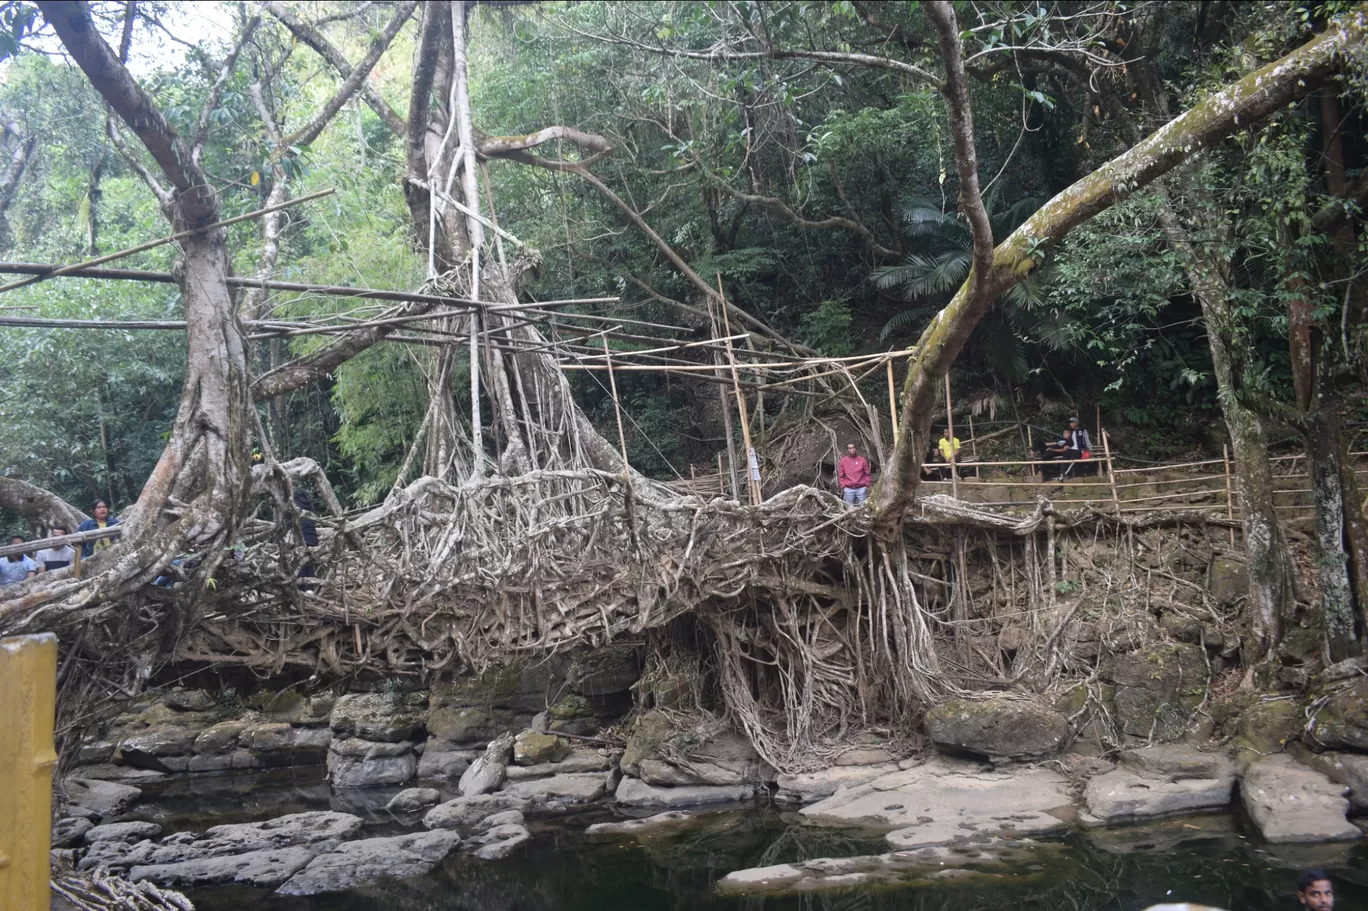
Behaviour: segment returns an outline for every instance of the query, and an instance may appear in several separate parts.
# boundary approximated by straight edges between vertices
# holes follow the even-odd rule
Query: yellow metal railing
[[[46,634],[0,639],[0,906],[9,911],[46,911],[50,906],[50,859],[52,773],[57,760],[53,742],[57,656],[57,636]]]

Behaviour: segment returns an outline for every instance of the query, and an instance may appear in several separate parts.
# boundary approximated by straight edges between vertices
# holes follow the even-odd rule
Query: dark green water
[[[711,815],[690,832],[595,844],[580,835],[588,823],[610,817],[608,813],[532,821],[534,840],[527,850],[499,863],[454,856],[428,876],[379,884],[365,889],[304,899],[279,897],[265,890],[222,888],[190,893],[200,911],[588,911],[684,911],[688,909],[767,911],[932,911],[970,911],[974,909],[1139,909],[1158,902],[1193,901],[1235,911],[1270,911],[1297,908],[1291,886],[1297,867],[1323,865],[1335,876],[1341,909],[1368,909],[1368,845],[1290,847],[1262,845],[1235,815],[1202,815],[1134,827],[1087,832],[1045,842],[1029,861],[1012,868],[941,881],[917,880],[879,889],[798,896],[729,898],[716,895],[713,883],[733,869],[819,857],[879,853],[884,849],[877,835],[826,830],[798,824],[792,814],[760,807]],[[173,789],[146,805],[143,814],[175,830],[327,807],[359,813],[371,822],[364,834],[379,835],[401,830],[395,819],[356,800],[340,803],[317,779],[284,777],[223,782],[212,795]]]

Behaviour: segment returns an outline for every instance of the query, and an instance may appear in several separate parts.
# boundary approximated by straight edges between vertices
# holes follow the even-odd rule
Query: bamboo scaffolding
[[[179,232],[135,246],[66,266],[58,267],[49,272],[0,285],[0,293],[6,292],[129,256],[212,230],[229,226],[334,194],[337,190],[330,188],[240,215],[217,221],[210,224]]]
[[[741,388],[737,364],[731,343],[727,340],[726,348],[741,424],[745,454],[745,467],[747,487],[752,505],[759,505],[761,498],[758,483],[754,476],[753,464],[758,464],[755,454],[750,433],[748,412],[745,397]],[[728,337],[732,335],[729,322],[728,307],[719,272],[716,277],[718,286],[723,327]]]
[[[895,389],[893,359],[889,358],[886,363],[892,433],[893,444],[896,446],[899,434],[897,403]]]

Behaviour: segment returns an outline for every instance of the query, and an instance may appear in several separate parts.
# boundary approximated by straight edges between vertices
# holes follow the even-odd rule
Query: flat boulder
[[[1121,753],[1120,763],[1143,777],[1176,781],[1188,779],[1233,779],[1235,775],[1235,764],[1222,752],[1204,752],[1192,746],[1181,744],[1164,744],[1125,750]]]
[[[1008,769],[987,768],[980,764],[937,758],[924,764],[876,778],[868,783],[839,790],[829,797],[798,811],[805,821],[841,826],[861,826],[889,830],[886,839],[900,851],[1008,834],[1015,836],[1055,832],[1065,827],[1061,816],[1072,808],[1066,777],[1050,769],[1025,767]]]
[[[890,773],[899,771],[897,763],[887,763],[879,765],[849,766],[838,766],[819,771],[799,774],[780,774],[777,778],[778,789],[774,800],[784,803],[809,803],[829,797],[839,789],[864,784]]]
[[[1146,778],[1128,768],[1119,768],[1108,773],[1090,778],[1084,796],[1089,814],[1099,820],[1107,823],[1156,817],[1224,807],[1230,804],[1234,782],[1233,774],[1220,778]]]
[[[754,787],[747,785],[719,786],[703,785],[675,787],[656,787],[635,778],[624,777],[617,787],[614,797],[619,804],[630,807],[684,807],[747,801],[754,797]]]
[[[395,812],[412,812],[432,806],[440,802],[441,798],[440,792],[432,788],[410,788],[402,791],[394,796],[386,805],[386,809]]]
[[[349,694],[336,699],[328,720],[335,737],[383,742],[399,742],[411,739],[423,728],[425,719],[422,711],[401,700],[382,694]]]
[[[89,829],[85,834],[84,839],[87,845],[102,841],[117,841],[130,843],[159,836],[162,831],[161,825],[153,822],[132,821],[126,822],[103,824]]]
[[[293,875],[277,890],[280,894],[303,896],[353,889],[383,877],[410,877],[428,873],[459,845],[462,839],[456,832],[439,830],[353,841],[342,844],[332,851],[315,857],[301,870]]]
[[[129,872],[129,879],[134,882],[145,880],[164,885],[179,886],[199,886],[227,884],[261,887],[272,887],[283,883],[312,861],[317,853],[314,848],[303,846],[269,849],[227,856],[210,857],[165,864],[134,866]]]
[[[925,722],[927,734],[939,748],[997,758],[1035,758],[1055,752],[1062,746],[1068,734],[1068,723],[1061,713],[1032,701],[999,697],[982,700],[950,699],[927,712]]]
[[[1332,782],[1326,775],[1298,763],[1288,756],[1279,755],[1252,764],[1245,770],[1241,783],[1241,795],[1244,807],[1267,841],[1275,843],[1299,843],[1356,840],[1363,833],[1346,819],[1350,803],[1344,796],[1348,789],[1343,785]]]
[[[544,778],[512,783],[505,787],[502,793],[527,800],[535,805],[545,805],[553,803],[568,805],[586,804],[604,797],[608,788],[608,777],[606,773],[582,773],[578,774],[559,774]]]
[[[91,811],[101,818],[122,813],[142,796],[142,792],[139,788],[114,782],[80,778],[68,778],[65,784],[68,803]]]
[[[531,834],[522,824],[506,824],[493,827],[467,841],[462,849],[484,860],[499,860],[505,858],[522,845],[531,840]]]
[[[1349,798],[1352,808],[1360,811],[1368,809],[1368,755],[1347,752],[1333,751],[1315,753],[1297,744],[1299,748],[1292,753],[1300,762],[1324,774],[1333,781],[1346,786],[1350,789]]]
[[[525,812],[530,806],[529,800],[501,792],[467,797],[459,797],[441,804],[428,811],[423,818],[423,823],[427,828],[460,829],[472,829],[482,820],[495,813],[511,810]]]

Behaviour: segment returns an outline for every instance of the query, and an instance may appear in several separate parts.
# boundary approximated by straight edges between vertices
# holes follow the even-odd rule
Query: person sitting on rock
[[[1334,911],[1334,896],[1333,885],[1327,873],[1318,867],[1300,870],[1296,878],[1298,902],[1310,911]]]

